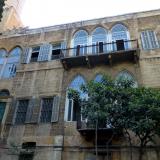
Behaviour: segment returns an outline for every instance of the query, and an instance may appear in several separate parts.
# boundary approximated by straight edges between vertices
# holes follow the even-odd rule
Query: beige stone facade
[[[69,118],[67,95],[67,90],[74,78],[78,75],[82,77],[86,82],[95,78],[99,74],[107,74],[114,78],[123,71],[129,73],[137,82],[139,86],[143,86],[160,88],[160,43],[158,43],[160,32],[160,10],[151,11],[97,19],[74,23],[36,29],[28,29],[24,28],[3,32],[0,38],[0,53],[5,50],[5,56],[2,58],[0,78],[0,92],[9,91],[9,94],[0,96],[0,103],[5,102],[5,108],[4,113],[0,122],[0,160],[17,160],[20,158],[26,160],[28,155],[33,154],[32,160],[91,160],[95,159],[95,147],[93,139],[89,141],[77,128],[77,121]],[[107,44],[111,48],[106,50],[110,53],[105,53],[103,48],[104,54],[96,53],[92,47],[88,47],[86,51],[82,45],[79,51],[71,52],[72,48],[76,42],[74,40],[75,36],[78,31],[86,31],[88,40],[87,46],[91,45],[93,41],[93,32],[99,26],[107,31],[106,33],[110,40]],[[98,160],[125,160],[129,159],[129,150],[126,142],[121,136],[117,139],[112,141],[108,151],[107,140],[103,146],[103,155],[100,148],[98,148],[99,153]],[[125,40],[122,36],[122,40],[127,41],[127,46],[122,44],[123,50],[113,49],[115,44],[117,48],[119,43],[113,41],[113,27],[118,24],[125,26],[128,36]],[[52,117],[49,121],[45,119],[45,123],[42,119],[43,109],[43,99],[49,97],[54,97],[53,103],[57,104],[51,110],[47,111],[46,115],[51,112]],[[148,148],[144,158],[147,160],[159,160],[159,148]],[[27,100],[29,103],[26,111],[18,111],[18,103],[22,100]],[[23,148],[23,143],[35,143],[37,147]],[[18,52],[15,57],[19,55],[18,62],[11,56],[13,51]],[[138,160],[138,150],[134,149],[133,159]],[[16,70],[11,74],[12,66],[16,66]],[[23,113],[25,119],[17,116]],[[7,64],[11,64],[15,64],[7,68]],[[102,49],[98,43],[98,50]],[[145,33],[144,37],[141,36],[143,31]],[[125,34],[125,30],[121,31]],[[121,38],[116,39],[121,41]],[[28,157],[29,160],[32,158]]]

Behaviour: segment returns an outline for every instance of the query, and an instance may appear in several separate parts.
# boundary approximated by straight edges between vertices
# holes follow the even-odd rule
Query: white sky
[[[22,14],[22,19],[25,26],[29,26],[30,28],[34,28],[46,26],[50,26],[54,25],[61,24],[78,21],[91,19],[105,17],[117,15],[127,13],[136,12],[140,11],[156,9],[160,9],[160,0],[26,0],[26,1]]]

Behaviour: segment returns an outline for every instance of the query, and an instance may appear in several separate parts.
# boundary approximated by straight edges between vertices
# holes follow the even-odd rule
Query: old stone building
[[[0,47],[0,160],[91,160],[95,159],[95,130],[89,129],[82,124],[83,120],[78,120],[77,115],[80,111],[72,99],[68,99],[67,92],[68,88],[79,89],[80,85],[85,83],[90,80],[100,81],[102,74],[108,74],[115,78],[122,75],[130,78],[134,80],[138,86],[144,86],[158,88],[160,87],[160,46],[159,42],[160,34],[160,10],[150,11],[96,19],[36,29],[18,28],[9,30],[7,26],[11,23],[17,27],[21,26],[20,20],[7,21],[7,24],[3,19],[1,24]],[[106,128],[98,133],[104,135],[98,138],[100,144],[98,147],[98,160],[124,160],[129,159],[129,152],[128,148],[122,147],[127,145],[124,139],[118,138],[114,140],[110,140],[111,131]],[[159,152],[154,147],[146,151],[145,160],[159,160]],[[138,160],[138,153],[135,149],[133,157],[134,160]],[[15,5],[11,5],[13,10]]]

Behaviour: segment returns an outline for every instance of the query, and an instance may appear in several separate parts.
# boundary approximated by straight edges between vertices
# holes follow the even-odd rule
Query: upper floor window
[[[120,24],[117,24],[113,26],[111,30],[112,36],[112,41],[115,42],[113,46],[113,50],[124,50],[129,48],[130,46],[130,42],[127,41],[130,40],[130,36],[128,30],[124,25]]]
[[[159,45],[158,44],[157,38],[155,32],[151,30],[147,30],[142,32],[141,31],[141,36],[142,46],[144,50],[158,48]]]
[[[55,97],[50,97],[42,98],[41,101],[41,107],[39,121],[43,123],[56,122],[58,121],[59,113],[59,109],[60,101],[59,96],[53,96]]]
[[[92,34],[92,46],[93,44],[92,49],[92,53],[96,53],[101,52],[99,53],[103,52],[106,47],[103,45],[107,40],[107,33],[105,29],[101,27],[99,27],[95,29]]]
[[[81,30],[77,32],[76,32],[73,38],[73,48],[75,48],[73,52],[74,55],[83,55],[87,53],[88,38],[88,33],[86,31],[82,30]]]
[[[40,49],[40,46],[35,46],[37,47],[32,47],[32,50],[30,62],[37,62],[38,60],[39,53]]]
[[[67,94],[66,104],[65,117],[66,121],[76,121],[77,119],[78,114],[80,113],[80,109],[76,101],[75,103],[72,99],[68,99],[68,95]],[[79,75],[75,77],[72,81],[69,86],[69,88],[71,88],[80,92],[81,99],[82,98],[86,98],[86,94],[83,93],[80,89],[81,85],[86,83],[85,82],[85,81],[83,77]]]
[[[131,80],[133,83],[133,87],[136,87],[134,88],[138,87],[138,84],[135,78],[130,72],[126,71],[121,71],[121,73],[120,71],[116,77],[117,80],[120,79],[124,80],[122,79],[126,80],[124,79],[128,80]]]
[[[13,49],[9,52],[7,59],[6,57],[5,61],[4,66],[2,70],[2,78],[10,78],[15,76],[16,74],[16,70],[20,60],[21,52],[22,52],[21,48],[17,47]]]
[[[52,97],[48,98],[43,98],[41,101],[41,111],[40,118],[40,122],[47,123],[47,122],[51,122],[52,112],[54,98]]]
[[[51,58],[52,60],[59,59],[60,58],[61,48],[61,43],[57,43],[59,44],[52,44],[52,54]]]

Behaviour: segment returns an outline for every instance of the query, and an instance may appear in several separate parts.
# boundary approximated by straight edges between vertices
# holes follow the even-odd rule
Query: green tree
[[[135,136],[139,139],[140,145],[139,143],[140,149],[139,160],[141,160],[144,152],[143,150],[146,145],[150,142],[154,142],[153,139],[155,135],[159,135],[160,133],[160,91],[155,89],[147,88],[135,88],[134,82],[130,80],[121,78],[118,80],[112,80],[109,76],[103,76],[101,82],[91,81],[85,85],[82,86],[81,89],[84,93],[88,94],[88,98],[84,99],[80,98],[78,91],[70,90],[69,92],[69,96],[79,103],[83,117],[88,120],[88,125],[95,126],[96,122],[98,122],[98,128],[111,127],[114,129],[123,131],[124,135],[128,138],[131,150],[131,160],[132,158],[132,145],[131,132],[135,134]]]
[[[0,22],[1,20],[3,11],[4,3],[5,5],[5,0],[0,0]]]

